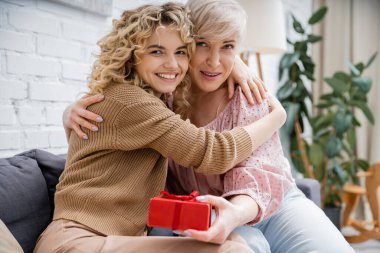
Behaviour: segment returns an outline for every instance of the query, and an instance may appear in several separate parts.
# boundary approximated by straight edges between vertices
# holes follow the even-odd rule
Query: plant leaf
[[[308,108],[305,103],[305,99],[303,99],[300,103],[300,112],[303,112],[305,117],[308,119],[310,118]],[[304,91],[306,91],[307,93],[307,91],[304,87]]]
[[[335,96],[332,94],[326,94],[319,97],[321,98],[319,99],[324,100],[329,100],[333,97]]]
[[[326,149],[326,153],[329,158],[332,158],[338,155],[340,152],[342,148],[342,141],[338,138],[335,136],[330,136],[327,142]]]
[[[295,62],[295,63],[291,65],[289,72],[289,76],[290,80],[295,82],[296,81],[300,79],[300,67],[299,67],[297,62]]]
[[[309,56],[305,55],[301,55],[300,60],[304,66],[305,72],[309,72],[312,76],[313,75],[315,67],[315,64]]]
[[[371,111],[367,105],[367,104],[361,101],[351,101],[351,104],[361,109],[364,114],[370,122],[372,124],[374,124],[375,120],[373,115]]]
[[[370,58],[365,66],[365,68],[368,68],[373,62],[377,56],[378,52],[375,52]]]
[[[322,146],[317,143],[313,143],[310,147],[309,152],[310,161],[314,167],[315,168],[319,168],[323,162],[324,158],[324,154]]]
[[[304,34],[305,30],[304,32],[304,29],[301,24],[294,16],[295,15],[292,15],[293,21],[293,27],[295,31],[301,34]]]
[[[352,114],[349,113],[347,114],[340,112],[339,111],[336,115],[333,125],[336,130],[337,134],[340,135],[347,131],[352,125]]]
[[[287,81],[284,85],[280,87],[277,93],[277,96],[280,101],[285,99],[289,97],[293,92],[295,88],[292,83],[291,81]]]
[[[355,130],[352,126],[352,128],[348,129],[347,134],[347,138],[348,144],[349,144],[352,151],[356,150],[355,149],[356,143],[356,137]]]
[[[343,108],[343,110],[346,106],[346,104],[342,101],[341,97],[336,96],[332,98],[331,97],[331,102],[332,102],[338,106],[340,107],[338,108]]]
[[[306,72],[302,72],[309,80],[314,81],[315,81],[315,78],[314,78],[312,73],[311,72],[305,71]]]
[[[367,171],[369,167],[369,165],[368,161],[362,159],[358,159],[357,161],[356,159],[356,164],[362,169],[365,171]]]
[[[359,76],[360,75],[360,71],[349,61],[346,62],[346,63],[350,69],[352,73],[356,76]]]
[[[287,40],[287,43],[293,45],[294,44],[289,38],[285,39]]]
[[[329,101],[327,102],[322,102],[316,105],[317,108],[327,108],[332,106],[333,105],[335,104]]]
[[[342,142],[343,144],[343,148],[347,153],[350,157],[353,156],[353,153],[349,144],[347,143],[349,142]]]
[[[299,52],[301,55],[305,56],[307,52],[308,47],[307,42],[308,41],[299,41],[295,42],[294,46],[294,50],[295,52]]]
[[[323,79],[333,88],[333,90],[339,93],[343,93],[349,90],[350,87],[348,83],[346,83],[343,81],[339,79],[332,77],[334,78],[327,78]]]
[[[322,19],[323,19],[323,18],[327,12],[328,8],[325,6],[322,7],[314,13],[313,14],[308,21],[309,24],[312,25],[318,22]]]
[[[287,113],[287,119],[283,127],[288,132],[286,133],[290,134],[293,132],[296,115],[298,115],[300,105],[295,103],[288,103],[285,105],[284,106]]]
[[[356,77],[352,79],[353,84],[355,84],[362,92],[367,93],[370,91],[372,84],[372,79],[369,77]]]
[[[331,112],[330,114],[324,115],[320,115],[316,116],[314,120],[313,121],[314,123],[312,125],[314,130],[315,129],[319,129],[327,127],[331,125],[333,121],[334,118],[332,117],[334,116]]]
[[[300,55],[298,52],[294,52],[296,53],[288,53],[284,54],[284,55],[281,60],[280,63],[281,68],[286,69],[287,69],[299,59]]]
[[[333,76],[333,77],[342,81],[348,83],[351,81],[351,77],[345,73],[340,71],[336,72],[335,72]]]
[[[358,69],[360,72],[361,74],[365,68],[364,64],[361,62],[355,65],[356,69]]]
[[[334,171],[338,177],[339,180],[341,184],[344,184],[346,180],[346,175],[344,171],[337,161],[336,160],[335,158],[334,161],[334,167],[333,165]]]
[[[361,125],[361,124],[358,119],[354,116],[353,119],[353,125],[357,127],[360,127]]]
[[[313,135],[313,140],[315,140],[316,141],[325,136],[328,134],[329,134],[330,130],[331,129],[326,128],[324,129],[322,129],[315,133],[314,137]]]
[[[322,36],[314,35],[311,34],[309,35],[308,36],[307,42],[314,43],[322,40]]]

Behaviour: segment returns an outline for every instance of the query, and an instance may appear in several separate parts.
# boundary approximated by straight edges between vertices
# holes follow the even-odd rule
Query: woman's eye
[[[183,50],[180,50],[175,53],[178,55],[187,55],[187,51]]]
[[[161,50],[153,50],[155,51],[151,51],[150,54],[157,55],[159,55],[163,53]]]
[[[225,44],[223,47],[226,49],[234,49],[235,48],[233,44]]]
[[[198,42],[197,41],[196,46],[202,47],[206,47],[208,45],[204,42]]]

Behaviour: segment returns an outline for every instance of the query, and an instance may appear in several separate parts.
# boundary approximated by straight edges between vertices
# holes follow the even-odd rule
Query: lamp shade
[[[287,51],[285,25],[285,17],[281,0],[239,0],[239,2],[245,10],[248,16],[247,25],[247,35],[243,44],[243,50],[264,54],[279,53]]]

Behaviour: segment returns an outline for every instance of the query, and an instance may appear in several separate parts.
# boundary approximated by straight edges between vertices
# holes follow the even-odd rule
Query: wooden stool
[[[365,181],[366,187],[365,189],[357,185],[350,184],[346,184],[343,189],[343,200],[346,205],[345,209],[343,213],[343,226],[351,226],[359,232],[359,235],[351,236],[345,236],[346,240],[350,243],[357,243],[365,241],[371,239],[380,239],[380,227],[379,223],[380,213],[380,197],[378,194],[377,190],[380,185],[380,164],[376,164],[371,166],[367,172],[360,172],[356,175],[359,177],[365,177]],[[366,194],[373,217],[373,221],[359,221],[350,217],[351,214],[358,204],[359,196]],[[368,229],[367,225],[372,225],[372,229]]]

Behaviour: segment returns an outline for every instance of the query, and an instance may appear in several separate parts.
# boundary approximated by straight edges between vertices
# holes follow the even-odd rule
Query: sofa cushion
[[[0,159],[0,217],[20,244],[26,253],[32,252],[37,238],[42,232],[49,222],[51,211],[46,183],[41,171],[36,161],[28,157],[22,156],[15,156],[10,158]]]
[[[57,156],[41,150],[31,150],[13,157],[0,159],[0,218],[6,225],[26,253],[32,252],[38,237],[50,222],[54,206],[54,200],[55,186],[64,167],[65,160],[64,157]]]
[[[37,163],[45,179],[48,191],[49,196],[49,200],[52,212],[54,211],[54,195],[56,190],[56,186],[59,180],[59,177],[65,167],[66,155],[55,155],[51,153],[42,150],[36,149],[28,151],[19,154],[19,156],[25,156],[34,159]]]

